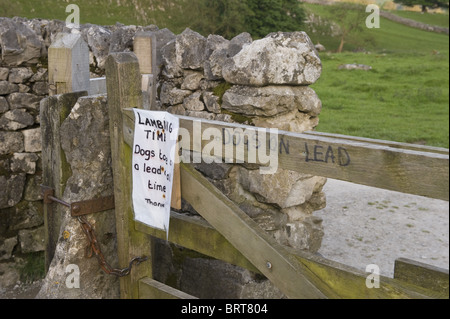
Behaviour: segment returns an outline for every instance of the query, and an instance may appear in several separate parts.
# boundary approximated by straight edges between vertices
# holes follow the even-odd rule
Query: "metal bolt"
[[[74,205],[72,208],[72,212],[75,213],[79,213],[81,209],[82,208],[78,205]]]

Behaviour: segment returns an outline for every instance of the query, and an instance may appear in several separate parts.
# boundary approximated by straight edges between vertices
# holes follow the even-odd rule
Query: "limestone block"
[[[291,87],[287,86],[270,86],[258,88],[238,85],[227,90],[223,96],[223,108],[232,112],[252,116],[271,116],[289,111],[295,108],[295,93]]]
[[[48,80],[48,70],[44,68],[39,68],[35,74],[31,77],[29,81],[33,83],[33,82],[37,82],[42,81],[47,82]]]
[[[17,92],[10,94],[7,98],[11,109],[23,108],[36,110],[39,111],[40,105],[40,101],[42,97],[29,93],[23,93]]]
[[[206,40],[203,36],[196,32],[188,28],[186,28],[181,34],[177,35],[175,44],[176,52],[176,60],[179,66],[184,69],[203,70],[204,57],[206,46]]]
[[[201,111],[192,111],[186,110],[185,115],[188,116],[203,119],[210,120],[214,120],[215,118],[215,114],[207,112]]]
[[[24,130],[22,131],[24,138],[24,148],[26,152],[39,152],[42,150],[41,133],[41,129],[40,127],[38,128]]]
[[[11,172],[15,173],[19,173],[34,174],[36,171],[36,163],[38,159],[38,155],[34,153],[14,153],[13,157],[11,158],[11,162],[10,166],[11,168]]]
[[[29,86],[24,84],[18,84],[19,88],[19,93],[27,93],[31,91],[29,90],[31,90]]]
[[[189,90],[183,90],[176,88],[173,84],[169,83],[163,83],[160,94],[160,101],[165,105],[175,105],[183,103],[184,99],[189,96],[193,92]]]
[[[45,232],[44,225],[35,229],[25,229],[19,231],[19,239],[21,247],[22,252],[25,253],[36,252],[45,250]]]
[[[167,112],[172,114],[181,115],[185,115],[185,111],[186,111],[182,104],[177,104],[179,105],[169,106],[166,110]]]
[[[207,38],[205,51],[204,74],[207,80],[217,80],[222,78],[222,65],[227,57],[227,53],[228,47],[230,41],[218,35],[209,35]]]
[[[265,38],[254,41],[248,45],[243,47],[241,51],[227,60],[222,72],[224,79],[228,82],[235,84],[258,86],[262,86],[274,84],[279,85],[285,84],[292,85],[308,85],[314,83],[319,77],[321,73],[321,63],[313,44],[305,32],[292,32],[288,33],[279,32],[269,34]]]
[[[114,30],[111,35],[109,49],[109,53],[118,52],[132,51],[133,47],[133,37],[135,36],[137,28],[135,25],[130,25],[128,26],[122,26]]]
[[[0,129],[11,130],[15,131],[29,126],[34,124],[34,117],[30,114],[24,109],[16,109],[5,112],[0,118]]]
[[[92,25],[88,28],[82,29],[82,34],[90,49],[96,62],[95,66],[101,69],[105,69],[104,68],[109,51],[111,35],[111,31],[110,31],[104,27],[95,25]]]
[[[318,117],[314,117],[296,110],[279,115],[276,115],[272,117],[258,117],[253,119],[252,121],[254,125],[260,127],[273,128],[277,128],[282,130],[295,132],[300,133],[305,131],[312,130],[318,125],[319,119]]]
[[[296,249],[307,250],[311,252],[317,252],[320,248],[323,236],[322,219],[315,216],[309,216],[300,222],[292,222],[286,223],[282,229],[278,231],[274,234],[275,238],[280,242],[291,247],[295,247]]]
[[[35,82],[32,87],[33,92],[38,95],[43,96],[43,95],[47,95],[49,91],[48,82],[44,82],[42,81],[40,82]]]
[[[240,34],[231,39],[228,46],[228,57],[232,57],[234,56],[241,51],[243,47],[251,43],[252,41],[251,35],[246,32],[244,32]]]
[[[0,97],[0,113],[3,113],[9,110],[9,105],[5,97],[1,96]]]
[[[29,64],[36,64],[38,61],[41,55],[42,44],[35,32],[24,23],[6,18],[0,18],[0,43],[2,58],[3,62],[7,65],[13,66],[17,66]]]
[[[300,205],[308,201],[315,192],[325,184],[326,179],[319,177],[304,174],[288,170],[280,169],[274,174],[260,174],[259,170],[250,170],[240,169],[240,183],[244,189],[248,191],[254,195],[258,201],[268,204],[274,204],[281,208],[285,208]]]
[[[168,79],[179,77],[183,75],[183,72],[177,60],[176,47],[176,40],[172,40],[165,45],[161,49],[161,57],[164,67],[162,73],[165,77],[170,78]]]
[[[13,68],[10,70],[9,77],[9,82],[16,83],[24,83],[28,81],[34,74],[31,68],[21,67],[19,68]]]
[[[10,94],[14,92],[18,92],[19,91],[19,87],[17,84],[11,83],[7,81],[0,81],[0,95],[5,95]]]
[[[185,258],[183,262],[180,283],[180,289],[189,293],[195,294],[198,298],[241,298],[245,296],[250,296],[255,299],[255,294],[262,298],[280,298],[284,296],[275,286],[263,280],[258,280],[255,274],[243,268],[222,262],[218,260],[201,258]],[[209,279],[214,277],[214,280]]]
[[[205,77],[209,80],[218,80],[223,79],[222,70],[223,67],[225,63],[228,58],[228,46],[221,46],[213,52],[209,58],[207,63],[205,63],[206,67],[205,72]]]
[[[187,70],[183,73],[185,74],[184,79],[184,80],[181,85],[181,89],[185,89],[195,91],[193,90],[198,90],[200,86],[200,82],[203,78],[203,73],[194,71]]]
[[[221,110],[221,108],[219,104],[219,97],[214,95],[212,92],[203,92],[202,95],[203,100],[208,111],[214,113],[219,114]]]
[[[11,154],[17,152],[22,152],[24,149],[24,138],[22,133],[20,132],[6,132],[0,131],[0,155]]]
[[[24,195],[24,199],[27,201],[38,201],[42,199],[41,185],[42,183],[42,177],[40,174],[36,174],[28,177],[25,187]]]
[[[200,111],[204,110],[205,106],[203,102],[200,100],[201,96],[201,92],[198,91],[187,97],[183,100],[183,105],[186,110],[191,111]]]
[[[4,274],[0,277],[0,287],[4,288],[5,287],[13,287],[20,279],[20,275],[19,270],[16,263],[14,262],[11,262],[7,263],[0,263],[0,273]]]
[[[22,198],[23,191],[25,184],[26,179],[25,174],[21,173],[16,175],[4,176],[0,176],[0,185],[4,185],[4,187],[0,188],[0,209],[4,208],[11,207],[19,203]]]
[[[62,199],[71,202],[96,198],[113,194],[113,182],[111,164],[111,149],[109,135],[109,125],[108,108],[105,95],[80,97],[68,116],[61,125],[60,133],[62,146],[71,169],[72,174],[67,181]],[[66,231],[69,236],[65,238],[60,238],[57,244],[53,260],[37,298],[117,298],[119,293],[119,282],[117,277],[105,275],[101,270],[96,258],[86,260],[85,255],[86,235],[81,231],[79,222],[66,211],[62,217],[61,231]],[[94,226],[97,239],[101,243],[102,251],[109,264],[113,267],[118,267],[114,214],[110,210],[90,215],[86,218]],[[70,264],[77,264],[82,272],[80,278],[80,289],[70,289],[64,285],[66,276],[65,269]],[[63,283],[55,286],[54,281]]]
[[[8,78],[9,73],[9,69],[7,68],[0,67],[0,81],[6,81]]]
[[[15,246],[17,245],[18,241],[16,236],[14,237],[2,239],[0,237],[0,261],[9,259],[12,257],[12,253]]]
[[[22,201],[15,206],[6,210],[8,221],[8,226],[9,230],[14,231],[30,228],[34,228],[43,225],[43,206],[42,201],[26,202],[28,201]]]

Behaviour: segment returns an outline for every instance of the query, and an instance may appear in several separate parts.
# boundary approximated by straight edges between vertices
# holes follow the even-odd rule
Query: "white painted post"
[[[50,95],[81,91],[89,91],[90,84],[89,59],[89,50],[86,42],[82,39],[81,34],[71,33],[59,33],[54,41],[49,48],[48,52],[49,94]]]

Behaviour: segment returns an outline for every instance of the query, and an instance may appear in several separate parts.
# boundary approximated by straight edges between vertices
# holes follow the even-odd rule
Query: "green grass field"
[[[447,14],[441,14],[425,13],[409,11],[391,11],[391,13],[395,14],[402,17],[418,21],[423,23],[444,27],[449,27],[449,15]]]
[[[312,86],[322,101],[323,107],[317,131],[359,136],[403,142],[424,144],[449,148],[449,36],[428,32],[407,27],[381,18],[379,29],[365,29],[355,37],[370,37],[372,41],[364,46],[365,52],[320,53],[323,66],[321,78]],[[336,50],[340,39],[310,35],[314,43],[321,42],[331,51]],[[371,71],[355,70],[338,70],[339,65],[350,63],[366,64],[372,66]],[[322,13],[331,8],[317,5],[306,5],[310,11]],[[417,13],[408,15],[408,19],[420,16],[424,20],[424,15]],[[356,45],[349,43],[344,49],[351,50],[356,49]],[[448,19],[448,15],[443,15],[442,20]]]
[[[332,53],[339,46],[339,38],[309,34],[314,43],[321,42],[329,51],[320,54],[323,65],[322,77],[312,86],[322,100],[323,106],[317,131],[352,135],[403,142],[418,143],[449,148],[449,36],[410,28],[381,18],[379,29],[366,29],[357,34],[344,47],[344,53]],[[170,10],[162,11],[143,5],[143,1],[131,1],[79,0],[81,23],[92,23],[105,25],[117,23],[147,25],[153,23],[161,28],[166,27],[179,34],[188,24],[180,17],[171,15]],[[26,0],[0,0],[0,16],[21,16],[31,18],[35,17],[64,20],[68,14],[64,11],[68,1],[42,0],[38,2]],[[396,12],[398,15],[426,23],[448,27],[449,23],[448,15],[424,14],[413,12]],[[331,7],[309,4],[302,4],[305,9],[318,15],[329,15],[333,13]],[[338,66],[347,63],[358,63],[370,65],[373,69],[369,71],[351,70],[338,70]],[[166,1],[160,1],[160,7],[165,5]],[[357,49],[364,52],[352,52]]]
[[[449,114],[448,103],[449,99],[448,60],[448,52],[436,54],[430,53],[373,53],[369,54],[359,53],[321,54],[323,66],[323,72],[321,78],[312,86],[322,100],[323,106],[322,112],[319,117],[318,131],[344,134],[412,143],[418,143],[449,148]],[[372,70],[368,71],[358,70],[339,70],[337,66],[347,63],[360,63],[372,66]]]

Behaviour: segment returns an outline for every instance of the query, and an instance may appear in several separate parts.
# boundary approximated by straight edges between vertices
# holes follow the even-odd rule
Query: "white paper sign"
[[[168,237],[171,198],[173,179],[173,170],[175,158],[175,151],[178,134],[179,124],[178,118],[166,112],[142,110],[134,108],[135,120],[134,140],[132,161],[133,181],[133,191],[132,195],[135,219],[152,227],[165,230]]]

